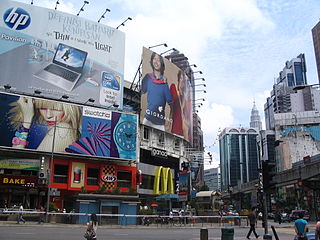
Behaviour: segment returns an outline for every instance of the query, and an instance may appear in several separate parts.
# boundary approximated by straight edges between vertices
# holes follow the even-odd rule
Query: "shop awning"
[[[163,194],[158,196],[157,195],[156,200],[171,200],[169,199],[173,200],[177,200],[178,199],[178,195],[176,194]]]

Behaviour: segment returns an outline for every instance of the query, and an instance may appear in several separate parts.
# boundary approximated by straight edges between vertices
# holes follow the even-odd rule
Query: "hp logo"
[[[6,11],[3,16],[4,21],[8,27],[9,27],[14,30],[22,30],[26,28],[30,25],[31,20],[30,15],[26,11],[21,8],[16,8],[11,8]]]

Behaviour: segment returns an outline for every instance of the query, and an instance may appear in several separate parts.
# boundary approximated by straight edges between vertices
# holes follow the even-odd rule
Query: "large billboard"
[[[43,96],[59,99],[63,96],[68,96],[71,101],[82,103],[90,101],[99,106],[105,107],[116,105],[122,107],[125,40],[124,33],[111,27],[73,15],[60,12],[56,10],[43,8],[32,5],[6,0],[2,0],[0,7],[0,68],[1,74],[0,87],[9,86],[16,92],[34,94],[35,91]]]
[[[146,48],[143,48],[142,61],[142,73],[143,77],[141,81],[141,113],[140,118],[141,124],[145,125],[180,136],[188,141],[192,141],[192,104],[191,83],[186,74],[174,64],[167,59],[162,57],[158,54]]]
[[[137,130],[137,115],[117,112],[113,112],[103,108],[96,108],[47,100],[19,95],[0,93],[0,136],[0,146],[4,147],[24,149],[30,149],[38,151],[71,154],[75,154],[113,158],[128,159],[136,160]]]

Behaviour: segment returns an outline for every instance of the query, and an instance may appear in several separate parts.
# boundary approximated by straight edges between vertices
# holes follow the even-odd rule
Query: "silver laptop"
[[[69,91],[72,91],[78,80],[80,79],[87,56],[87,52],[82,51],[82,50],[71,47],[61,43],[58,46],[53,59],[52,62],[43,69],[35,74],[33,75],[36,77],[46,81],[59,87]]]

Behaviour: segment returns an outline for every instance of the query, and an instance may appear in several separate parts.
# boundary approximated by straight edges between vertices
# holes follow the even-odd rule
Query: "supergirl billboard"
[[[38,151],[62,153],[126,159],[136,160],[137,116],[133,114],[129,114],[114,112],[101,108],[95,108],[29,97],[2,93],[0,93],[0,136],[0,146],[5,147],[21,149],[30,149]]]
[[[180,136],[188,141],[192,141],[192,102],[191,85],[190,81],[184,72],[174,64],[167,59],[162,57],[158,54],[146,48],[143,48],[142,61],[142,75],[143,77],[141,81],[141,109],[140,118],[141,124],[145,125],[173,134]]]
[[[11,90],[32,94],[36,91],[41,92],[42,96],[59,99],[66,94],[70,100],[82,103],[86,102],[89,98],[93,99],[95,104],[102,107],[116,105],[122,107],[125,39],[124,33],[108,26],[73,15],[54,10],[7,0],[2,0],[0,6],[0,69],[1,73],[0,88],[11,85]]]

